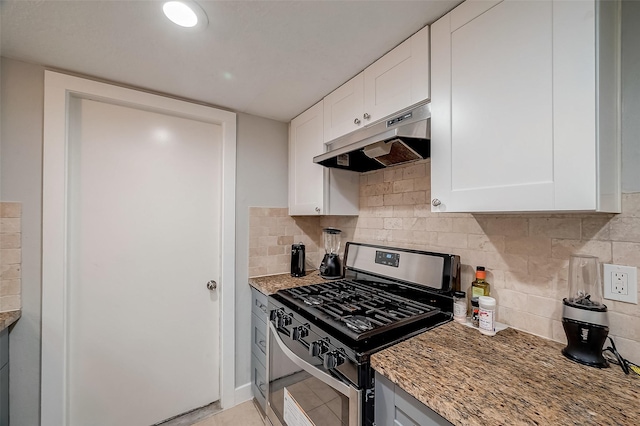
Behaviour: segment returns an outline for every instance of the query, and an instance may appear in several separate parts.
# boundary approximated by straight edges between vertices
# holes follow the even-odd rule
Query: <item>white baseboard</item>
[[[254,398],[251,383],[249,382],[240,386],[235,389],[235,405],[237,405],[250,400]]]

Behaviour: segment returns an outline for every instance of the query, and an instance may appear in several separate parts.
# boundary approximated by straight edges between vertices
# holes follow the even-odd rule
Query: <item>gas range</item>
[[[450,321],[453,314],[453,291],[459,289],[460,258],[454,255],[348,242],[346,246],[344,264],[344,279],[319,283],[280,291],[269,298],[271,330],[269,346],[274,347],[272,340],[277,341],[278,345],[287,347],[275,357],[270,353],[270,364],[288,353],[291,358],[303,359],[319,371],[310,373],[321,378],[330,377],[326,383],[336,379],[356,391],[359,417],[355,422],[353,413],[349,419],[341,418],[343,424],[373,425],[374,376],[369,361],[371,354],[429,329]],[[268,372],[270,384],[276,390],[281,379]]]

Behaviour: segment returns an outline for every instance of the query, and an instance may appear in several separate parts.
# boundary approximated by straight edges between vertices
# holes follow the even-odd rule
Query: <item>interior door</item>
[[[218,280],[220,256],[221,126],[165,114],[91,100],[71,98],[69,136],[67,223],[68,234],[67,335],[67,425],[150,425],[219,399],[219,356],[218,295],[205,287],[208,280]]]

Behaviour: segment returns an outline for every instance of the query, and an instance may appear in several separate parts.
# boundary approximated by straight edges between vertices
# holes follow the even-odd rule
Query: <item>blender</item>
[[[562,323],[567,339],[567,345],[562,351],[563,355],[572,360],[582,364],[600,368],[608,367],[608,363],[602,355],[603,346],[608,334],[607,306],[602,303],[602,294],[600,274],[600,266],[597,257],[590,256],[572,255],[569,264],[569,283],[570,297],[563,299],[563,318]]]
[[[334,228],[323,228],[323,237],[325,254],[319,268],[320,274],[324,279],[337,279],[342,277],[342,270],[339,257],[339,252],[341,240],[341,230]]]

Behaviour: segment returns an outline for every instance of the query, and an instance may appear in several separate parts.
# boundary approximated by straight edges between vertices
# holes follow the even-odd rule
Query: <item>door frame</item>
[[[41,425],[46,426],[66,425],[68,404],[66,383],[67,373],[66,367],[68,326],[67,285],[67,202],[69,101],[71,97],[95,100],[216,124],[222,126],[222,180],[220,236],[221,269],[219,286],[220,344],[219,362],[220,374],[220,401],[223,408],[235,406],[235,200],[236,148],[236,113],[131,89],[45,70],[43,142],[42,280]]]

